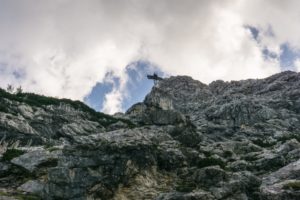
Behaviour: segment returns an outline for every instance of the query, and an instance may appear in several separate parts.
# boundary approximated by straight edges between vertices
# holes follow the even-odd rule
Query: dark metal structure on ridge
[[[164,80],[163,79],[163,78],[158,76],[155,72],[153,75],[147,75],[147,78],[154,81],[154,84],[157,85],[158,81]]]

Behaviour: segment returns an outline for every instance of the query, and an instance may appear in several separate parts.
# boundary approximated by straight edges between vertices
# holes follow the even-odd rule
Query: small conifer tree
[[[22,93],[23,91],[22,87],[20,86],[16,89],[16,93],[17,95]]]
[[[14,87],[10,84],[8,84],[7,87],[7,92],[12,93],[14,92]]]

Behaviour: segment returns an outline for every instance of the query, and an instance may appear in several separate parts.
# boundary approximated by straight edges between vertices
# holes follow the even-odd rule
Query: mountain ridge
[[[23,93],[15,95],[0,90],[0,146],[2,157],[0,161],[0,193],[4,199],[26,199],[26,196],[35,199],[83,199],[112,199],[116,200],[145,199],[167,200],[212,199],[299,199],[300,175],[300,73],[287,71],[262,79],[251,79],[227,82],[218,80],[206,85],[187,76],[179,76],[166,78],[154,86],[143,102],[134,105],[124,113],[111,116],[96,112],[79,102],[45,97],[33,94]]]

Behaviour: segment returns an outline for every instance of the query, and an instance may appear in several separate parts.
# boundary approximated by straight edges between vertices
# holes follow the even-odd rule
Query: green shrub
[[[284,185],[283,188],[286,189],[300,190],[300,181],[292,181],[294,182],[290,182]]]
[[[273,146],[277,143],[275,142],[271,142],[259,139],[255,139],[257,140],[253,140],[252,143],[256,145],[261,147],[266,148]]]
[[[0,105],[0,112],[8,113],[9,111],[9,109],[5,106],[1,104]]]
[[[226,158],[232,157],[233,153],[232,151],[226,150],[225,152],[224,150],[223,156]]]
[[[55,147],[56,146],[47,148],[48,151],[51,152],[58,150],[61,150],[61,148]]]
[[[4,192],[0,192],[0,196],[7,197],[11,197],[15,199],[22,200],[41,200],[41,198],[35,195],[27,194],[18,194],[20,193],[14,194],[16,193],[12,194]]]
[[[45,168],[56,167],[58,164],[58,159],[54,158],[50,159],[49,160],[38,165],[39,168]]]
[[[116,118],[106,114],[99,112],[96,111],[80,101],[75,101],[68,99],[60,99],[46,96],[42,95],[38,95],[33,93],[25,93],[11,94],[0,88],[0,97],[19,102],[25,103],[31,106],[41,107],[49,105],[55,105],[57,106],[63,103],[67,104],[71,106],[76,110],[80,110],[87,113],[91,116],[90,120],[99,122],[99,123],[105,127],[117,122],[120,121],[128,125],[129,128],[134,128],[135,126],[136,125],[129,120]],[[0,106],[0,111],[2,110],[1,109],[5,112],[8,110],[4,107],[2,108]]]
[[[194,182],[190,181],[182,180],[178,182],[175,188],[177,190],[175,191],[182,192],[192,192],[197,186]]]
[[[2,160],[7,161],[9,161],[16,157],[17,157],[24,154],[25,152],[21,150],[17,149],[7,149],[5,153],[3,155]]]
[[[294,139],[296,139],[299,143],[300,141],[300,134],[294,133],[295,134],[287,135],[285,136],[277,139],[277,140],[282,142],[283,143],[289,140]]]
[[[41,198],[35,195],[25,194],[18,194],[16,197],[16,199],[23,200],[41,200]]]
[[[211,157],[207,157],[209,158],[205,158],[199,161],[198,166],[199,168],[203,168],[204,167],[218,165],[222,168],[224,169],[226,164],[225,162],[220,159]]]

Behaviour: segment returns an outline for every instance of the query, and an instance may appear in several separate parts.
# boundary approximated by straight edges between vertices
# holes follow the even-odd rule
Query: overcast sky
[[[188,75],[205,83],[218,79],[229,80],[236,80],[250,78],[261,78],[285,70],[300,71],[300,1],[294,0],[110,0],[0,0],[0,86],[6,88],[7,84],[21,85],[25,91],[38,93],[46,95],[82,100],[98,110],[108,113],[123,111],[131,104],[142,99],[152,86],[144,78],[145,74],[157,71],[163,75]]]

